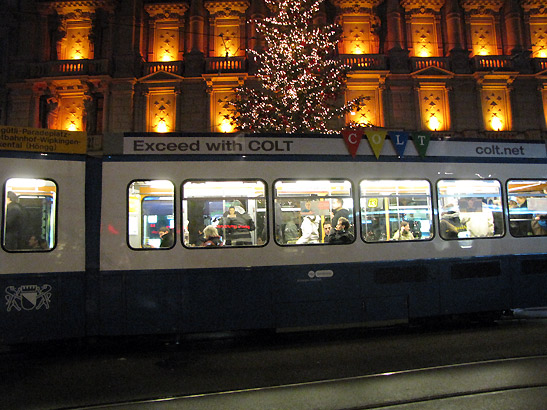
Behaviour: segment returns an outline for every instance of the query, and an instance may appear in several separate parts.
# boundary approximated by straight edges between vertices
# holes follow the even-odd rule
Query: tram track
[[[258,388],[183,396],[164,397],[138,401],[67,408],[62,410],[85,410],[116,409],[139,410],[218,409],[259,410],[287,409],[310,410],[357,410],[390,409],[394,410],[475,408],[504,410],[509,409],[544,410],[547,400],[547,355],[492,360],[424,368],[354,377]],[[515,403],[520,403],[523,407],[515,407]],[[471,407],[467,407],[470,402],[476,403]]]

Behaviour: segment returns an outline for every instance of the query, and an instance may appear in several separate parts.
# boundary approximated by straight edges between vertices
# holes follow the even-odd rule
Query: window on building
[[[365,180],[360,182],[360,199],[362,232],[363,238],[366,242],[378,242],[394,240],[426,240],[432,238],[432,217],[431,188],[428,180]]]
[[[439,217],[439,233],[443,239],[474,238],[498,237],[504,235],[503,211],[501,200],[501,183],[496,180],[441,180],[437,182]]]
[[[182,204],[184,227],[184,247],[207,247],[216,245],[229,246],[261,246],[266,244],[268,235],[267,224],[266,183],[259,180],[234,180],[230,181],[186,181],[182,187],[183,199]],[[204,238],[204,233],[208,233],[208,237]]]
[[[151,89],[148,95],[148,115],[147,128],[149,132],[165,133],[174,131],[175,127],[176,107],[176,96],[173,89]]]
[[[128,188],[128,240],[129,244],[132,249],[170,248],[174,246],[176,233],[175,224],[175,206],[174,198],[175,192],[173,182],[166,180],[140,180],[131,182]]]
[[[449,118],[448,95],[448,89],[443,85],[421,85],[418,89],[421,117],[421,129],[427,129],[433,131],[441,131],[449,129]]]
[[[274,218],[276,243],[284,245],[324,244],[329,242],[328,235],[335,230],[337,224],[342,217],[348,220],[350,235],[345,236],[350,239],[342,238],[335,243],[352,242],[355,235],[354,220],[354,210],[352,192],[352,185],[350,181],[338,179],[330,180],[278,180],[274,185],[274,195],[275,213]]]
[[[547,180],[510,180],[507,185],[508,196],[509,224],[509,228],[511,235],[518,237],[528,236],[547,235]]]
[[[502,88],[483,84],[481,91],[481,102],[485,129],[489,131],[506,131],[511,129],[511,115],[510,104],[509,89],[505,87]]]
[[[496,33],[494,20],[492,16],[486,16],[484,17],[474,17],[471,22],[470,29],[472,49],[472,54],[476,56],[489,56],[498,54],[497,49]]]
[[[6,180],[4,196],[4,220],[2,245],[6,251],[45,251],[53,249],[56,243],[56,222],[57,186],[55,182],[47,179],[15,178]]]
[[[66,29],[66,36],[63,40],[61,47],[61,51],[62,59],[66,60],[93,59],[93,51],[91,42],[89,38],[91,33],[91,21],[68,21]]]

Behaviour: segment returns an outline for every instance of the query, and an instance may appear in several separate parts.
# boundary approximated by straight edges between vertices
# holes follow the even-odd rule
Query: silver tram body
[[[5,303],[0,313],[3,341],[11,342],[102,335],[162,334],[235,330],[361,325],[369,323],[401,322],[437,316],[497,312],[507,309],[547,305],[547,259],[547,236],[518,237],[510,234],[511,215],[507,206],[514,181],[547,181],[545,144],[534,144],[540,153],[537,159],[461,158],[400,159],[392,154],[376,159],[368,151],[354,159],[345,154],[343,145],[332,155],[319,146],[312,155],[295,152],[195,153],[150,155],[116,154],[93,160],[46,160],[35,154],[26,158],[4,154],[0,168],[2,180],[17,177],[54,179],[58,188],[56,246],[46,252],[12,252],[1,249],[1,289],[8,298],[12,289],[36,289],[49,284],[48,309],[8,309]],[[395,242],[389,237],[372,241],[367,239],[370,198],[363,194],[364,187],[377,181],[418,181],[429,190],[429,223],[422,224],[423,239]],[[440,235],[442,181],[452,190],[451,180],[488,181],[499,187],[501,233],[491,237],[446,239]],[[326,180],[332,192],[347,189],[344,199],[350,206],[354,242],[337,246],[325,243],[301,244],[278,237],[280,222],[290,214],[302,220],[300,200],[311,198],[322,204],[332,203],[332,197],[310,192]],[[257,223],[250,246],[200,247],[188,242],[190,208],[208,209],[204,223],[218,224],[233,198],[246,198],[242,187],[225,192],[243,181],[248,192],[261,192],[257,197],[250,193],[244,205]],[[165,223],[172,225],[175,240],[171,247],[159,248],[155,233],[161,221],[146,209],[163,206],[166,199],[172,204]],[[167,181],[170,195],[156,194],[150,181]],[[335,143],[332,136],[303,141]],[[212,183],[216,193],[204,194],[207,183]],[[321,225],[330,218],[326,209],[321,215]],[[194,136],[204,144],[208,136]],[[211,136],[218,142],[226,136]],[[286,214],[276,214],[276,205]]]

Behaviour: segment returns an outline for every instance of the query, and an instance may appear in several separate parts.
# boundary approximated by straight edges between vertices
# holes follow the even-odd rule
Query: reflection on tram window
[[[518,237],[531,236],[542,236],[547,235],[547,180],[510,180],[507,185],[508,194],[509,224],[509,228],[511,235]]]
[[[128,239],[130,247],[134,249],[164,249],[173,248],[175,241],[175,234],[174,185],[171,181],[165,180],[140,180],[131,182],[128,188]]]
[[[56,220],[57,187],[54,181],[43,179],[21,178],[11,178],[6,181],[4,196],[4,221],[2,246],[9,251],[46,251],[55,248]]]
[[[346,243],[353,242],[355,233],[354,224],[354,212],[351,181],[334,179],[332,180],[279,180],[274,184],[275,200],[275,213],[274,217],[275,227],[275,239],[277,244],[284,245],[323,244],[329,243],[329,232],[333,243]],[[349,230],[336,232],[336,226],[341,218],[346,218],[349,222]]]
[[[187,247],[224,247],[261,246],[266,244],[268,234],[267,230],[266,187],[265,182],[258,180],[238,180],[234,181],[186,181],[182,187],[183,202],[182,203],[184,230],[183,244]]]
[[[360,182],[360,203],[362,219],[362,231],[363,239],[367,242],[380,242],[394,240],[426,240],[432,238],[432,217],[431,188],[428,180],[365,180]]]
[[[501,200],[501,183],[496,180],[440,180],[437,184],[438,193],[439,221],[439,233],[443,239],[480,238],[497,237],[504,235],[503,211]]]

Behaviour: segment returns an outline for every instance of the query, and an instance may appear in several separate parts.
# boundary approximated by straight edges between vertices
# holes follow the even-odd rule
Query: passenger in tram
[[[24,249],[27,245],[24,235],[25,227],[26,212],[22,205],[19,203],[17,194],[12,191],[8,191],[7,196],[7,201],[5,223],[5,230],[4,245],[6,249],[11,250]]]
[[[518,196],[515,198],[517,205],[510,213],[510,230],[512,235],[517,236],[527,236],[533,234],[532,229],[532,225],[533,215],[528,212],[528,207],[527,198],[523,196]]]
[[[459,213],[454,209],[454,205],[450,204],[445,207],[446,211],[442,213],[440,221],[440,234],[442,238],[447,239],[457,239],[459,236],[459,232],[462,232],[466,230],[465,224],[461,222]]]
[[[547,235],[547,215],[539,215],[534,218],[534,219],[531,224],[532,230],[534,235],[543,236]]]
[[[331,232],[332,226],[330,222],[329,221],[325,221],[323,224],[323,241],[324,243],[328,243],[328,239]]]
[[[494,219],[492,211],[481,201],[475,198],[469,198],[468,203],[467,212],[460,212],[460,221],[466,225],[470,237],[490,237],[494,235]]]
[[[174,235],[172,231],[169,227],[165,226],[160,228],[158,232],[161,240],[159,248],[169,248],[173,246],[174,244]]]
[[[222,239],[219,234],[217,228],[212,225],[207,225],[209,226],[205,227],[203,232],[205,241],[201,244],[202,247],[209,246],[222,246],[223,244]]]
[[[251,231],[255,231],[255,224],[252,218],[244,209],[240,201],[236,199],[225,214],[224,213],[221,223],[217,226],[225,231],[226,245],[237,246],[241,246],[252,245]]]
[[[49,249],[47,242],[42,238],[37,235],[31,235],[28,241],[28,247],[29,249],[38,250],[45,250]]]
[[[503,219],[504,221],[503,215],[501,201],[500,199],[490,199],[488,202],[489,207],[492,212],[494,221],[494,236],[498,236],[503,234]]]
[[[349,220],[350,213],[349,210],[344,208],[343,205],[343,199],[339,198],[334,198],[333,203],[333,210],[331,213],[331,218],[332,226],[333,226],[337,227],[339,218],[343,217]]]
[[[414,236],[410,230],[410,224],[406,221],[402,221],[400,225],[400,228],[395,232],[393,236],[393,240],[415,240]]]
[[[296,242],[301,235],[300,236],[300,231],[294,220],[292,216],[291,218],[289,218],[284,226],[284,242],[282,243],[288,244],[292,244],[296,243]]]
[[[302,236],[297,240],[296,244],[319,243],[319,228],[320,216],[316,215],[310,214],[306,214],[303,218],[302,222],[301,227]]]
[[[346,244],[354,242],[354,237],[350,230],[350,224],[348,219],[344,217],[340,217],[336,226],[329,236],[328,244]]]

